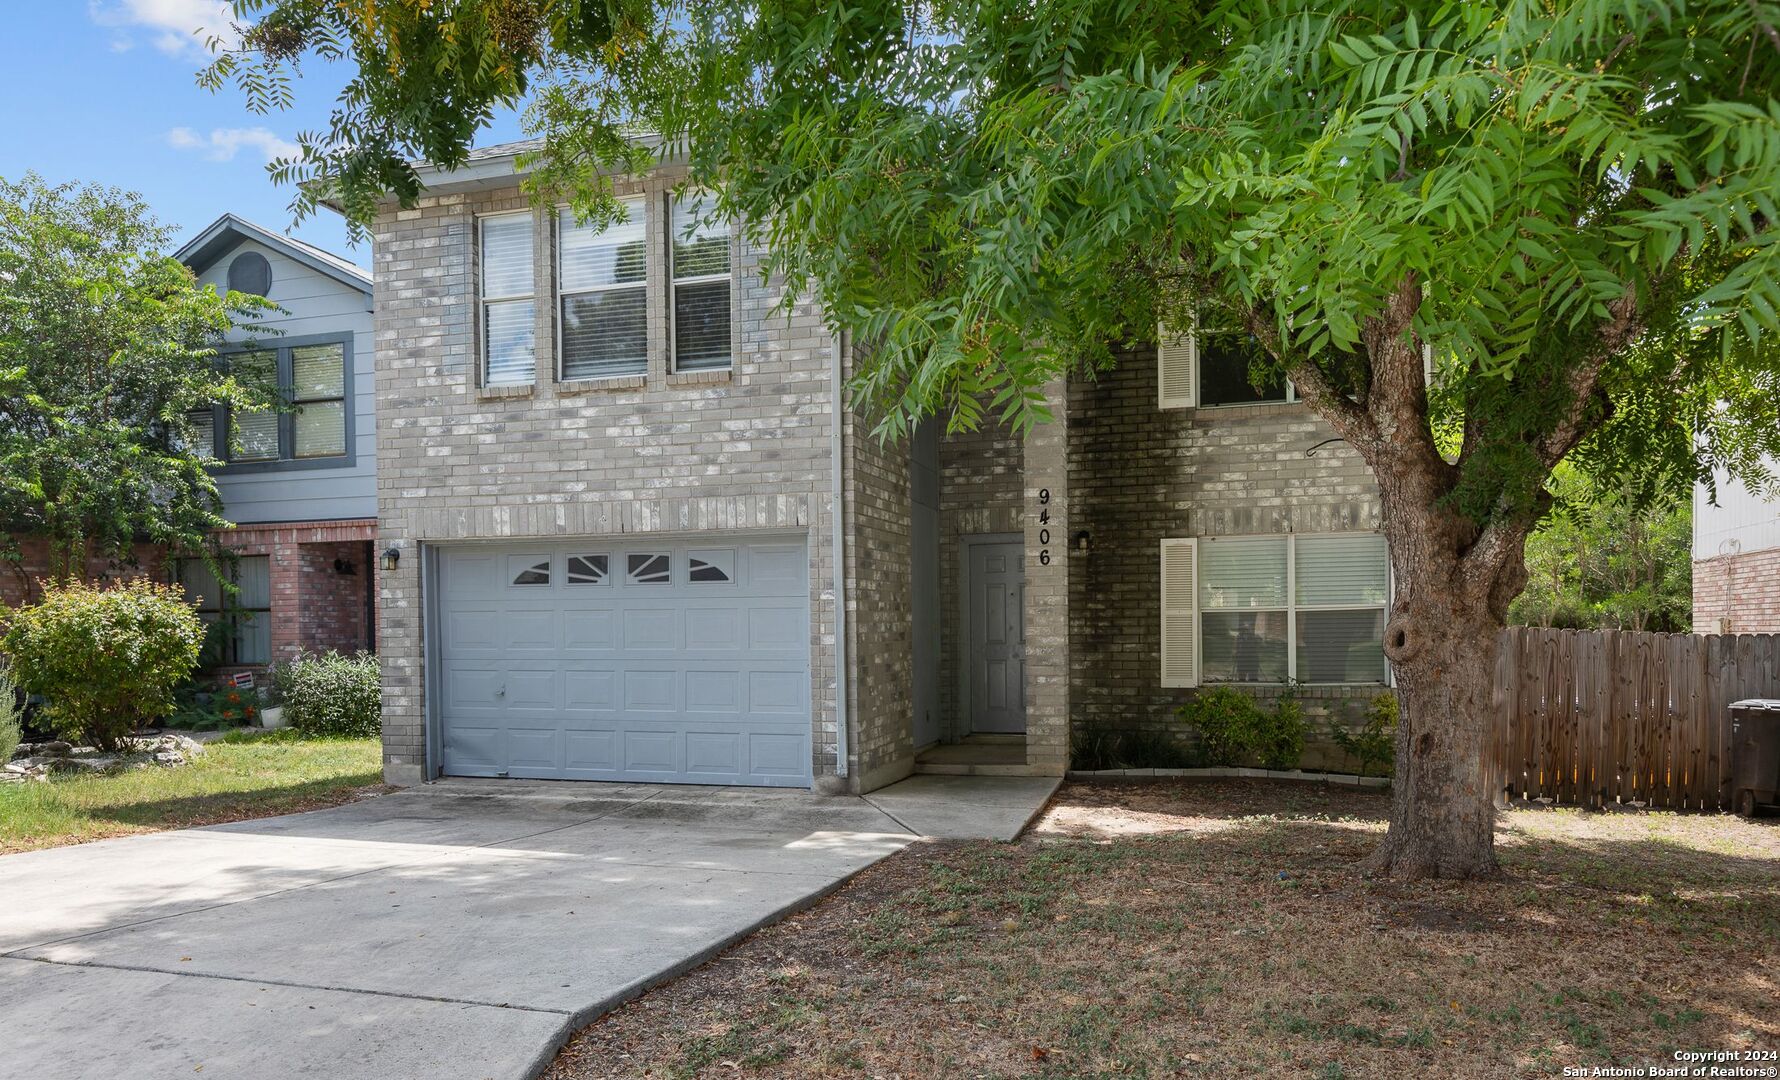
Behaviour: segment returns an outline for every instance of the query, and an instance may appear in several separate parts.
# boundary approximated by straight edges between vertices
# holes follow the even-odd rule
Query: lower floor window
[[[1206,538],[1199,541],[1197,589],[1199,677],[1202,682],[1383,684],[1388,677],[1382,646],[1389,587],[1388,557],[1384,537],[1370,533],[1329,535]]]
[[[227,594],[213,569],[202,560],[181,560],[175,568],[178,582],[204,622],[214,628],[208,636],[202,661],[205,666],[269,664],[271,608],[268,555],[237,557],[218,565],[224,579],[236,587],[233,596]]]

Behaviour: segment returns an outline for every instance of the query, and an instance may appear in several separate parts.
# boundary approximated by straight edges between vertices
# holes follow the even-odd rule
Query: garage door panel
[[[752,607],[748,612],[749,628],[747,647],[752,652],[772,652],[805,656],[809,647],[807,614],[803,608],[787,606],[761,606]]]
[[[709,606],[701,606],[687,609],[685,614],[686,646],[689,650],[708,651],[737,651],[745,648],[741,632],[742,613],[733,607],[721,608]]]
[[[509,726],[508,731],[508,763],[510,768],[559,769],[563,764],[559,750],[563,734],[555,727],[541,728]]]
[[[458,774],[791,786],[807,785],[810,768],[809,649],[809,570],[802,541],[696,543],[663,539],[618,545],[591,540],[442,554],[439,603],[444,771]],[[647,556],[633,570],[631,555]]]
[[[640,771],[668,774],[681,772],[679,748],[682,736],[677,732],[642,730],[628,730],[623,733],[624,758],[623,766],[626,771]]]
[[[686,770],[695,773],[721,773],[732,778],[738,778],[742,772],[741,763],[741,736],[736,733],[688,732],[685,737],[686,743]]]
[[[677,608],[659,607],[633,607],[622,612],[624,631],[624,647],[626,651],[676,651],[682,646],[680,630],[682,614]]]
[[[749,673],[748,711],[753,714],[807,715],[806,699],[807,680],[802,672],[756,670]]]
[[[734,716],[742,711],[740,671],[732,670],[695,670],[684,673],[685,711],[690,714],[707,713],[718,713]]]
[[[654,670],[628,669],[621,675],[624,689],[623,706],[629,713],[646,712],[677,713],[681,709],[677,690],[681,680],[679,672],[672,670]]]
[[[564,709],[572,715],[593,712],[614,712],[618,709],[617,690],[618,677],[616,672],[609,670],[585,669],[571,669],[564,672]]]
[[[508,710],[541,711],[555,713],[561,704],[558,686],[560,672],[554,668],[544,669],[512,669],[507,672],[504,685],[504,700]]]
[[[615,614],[610,608],[602,610],[571,609],[563,611],[563,652],[565,656],[588,655],[611,652],[616,647]]]
[[[505,646],[510,656],[531,653],[555,654],[560,644],[558,612],[548,610],[537,610],[510,604],[501,612],[501,623],[505,639]]]

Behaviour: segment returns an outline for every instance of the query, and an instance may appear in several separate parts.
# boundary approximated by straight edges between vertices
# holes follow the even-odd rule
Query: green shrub
[[[0,662],[0,765],[10,761],[22,738],[23,701],[7,664]]]
[[[271,680],[285,711],[285,719],[292,728],[305,735],[371,737],[380,733],[381,703],[380,665],[375,655],[362,652],[350,657],[331,651],[324,655],[307,655],[274,667]]]
[[[1251,695],[1227,686],[1219,686],[1205,690],[1178,710],[1178,717],[1198,735],[1198,757],[1206,766],[1223,767],[1246,764],[1256,749],[1264,720],[1261,710]]]
[[[1217,686],[1205,690],[1178,710],[1179,719],[1197,734],[1197,763],[1207,766],[1224,767],[1258,765],[1269,769],[1286,770],[1298,768],[1303,751],[1305,732],[1302,706],[1289,687],[1274,710],[1263,710],[1252,695],[1230,686]]]
[[[1345,753],[1359,761],[1360,775],[1371,775],[1373,765],[1383,766],[1378,775],[1391,776],[1394,756],[1395,734],[1399,716],[1399,704],[1395,693],[1383,692],[1373,698],[1364,715],[1364,723],[1354,730],[1337,723],[1331,725],[1331,738]]]
[[[11,657],[18,686],[47,699],[43,713],[60,737],[114,750],[141,722],[166,715],[173,707],[173,691],[196,666],[206,627],[177,588],[137,579],[101,589],[79,582],[49,585],[40,603],[10,612],[0,648]]]
[[[1272,712],[1262,712],[1256,730],[1255,751],[1264,767],[1276,770],[1292,770],[1299,766],[1303,753],[1306,730],[1302,705],[1289,686]]]

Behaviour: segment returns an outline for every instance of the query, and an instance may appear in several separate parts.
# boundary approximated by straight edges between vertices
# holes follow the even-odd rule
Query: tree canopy
[[[204,550],[208,531],[228,524],[189,414],[217,403],[266,407],[265,390],[240,383],[215,365],[216,346],[233,326],[270,306],[262,299],[198,286],[189,268],[162,253],[168,237],[137,196],[112,189],[49,185],[31,174],[17,182],[0,179],[0,530],[0,558],[18,570],[25,539],[46,538],[52,547],[51,577],[81,576],[88,553],[127,565],[139,540],[194,552]]]

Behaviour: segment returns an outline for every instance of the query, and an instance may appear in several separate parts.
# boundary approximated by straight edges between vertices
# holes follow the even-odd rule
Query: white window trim
[[[737,345],[737,323],[735,273],[739,251],[737,232],[732,223],[728,231],[729,269],[723,273],[678,277],[674,263],[675,231],[678,225],[676,210],[678,201],[670,190],[665,195],[666,202],[663,216],[666,222],[667,346],[670,371],[679,374],[699,374],[708,372],[731,371],[735,368]],[[718,281],[729,283],[730,329],[729,363],[721,367],[696,368],[681,372],[677,347],[676,299],[678,286],[710,283]]]
[[[553,282],[555,297],[551,317],[553,326],[556,358],[556,377],[558,381],[582,384],[634,380],[648,377],[650,348],[648,326],[654,290],[648,252],[650,227],[649,200],[643,193],[616,197],[616,201],[641,216],[645,246],[644,277],[642,283],[614,283],[570,289],[565,288],[562,265],[564,212],[570,209],[566,204],[554,207]],[[570,377],[566,373],[566,355],[563,347],[564,305],[567,298],[638,289],[642,291],[645,302],[645,330],[643,363],[640,370],[620,374]]]
[[[537,352],[534,338],[532,376],[530,380],[494,382],[489,378],[488,325],[487,311],[491,305],[530,302],[534,303],[534,324],[538,296],[536,246],[537,241],[535,219],[530,210],[480,214],[476,216],[476,270],[478,366],[478,382],[480,386],[501,387],[535,385],[537,378]],[[533,238],[531,277],[531,292],[490,297],[487,287],[486,260],[486,228],[488,221],[521,218],[532,222]]]
[[[1191,543],[1194,550],[1193,558],[1192,635],[1194,678],[1192,682],[1170,682],[1163,672],[1161,686],[1168,688],[1215,685],[1277,687],[1297,682],[1297,613],[1307,611],[1359,611],[1380,607],[1388,618],[1394,595],[1394,570],[1386,550],[1386,589],[1383,604],[1366,606],[1303,604],[1296,603],[1296,541],[1301,538],[1343,537],[1357,535],[1383,535],[1375,529],[1337,532],[1232,535],[1223,537],[1165,538],[1162,545]],[[1199,599],[1200,582],[1203,576],[1202,545],[1222,541],[1270,539],[1282,539],[1286,541],[1286,606],[1278,608],[1215,609],[1285,614],[1287,629],[1287,682],[1210,682],[1203,677],[1203,608]],[[1395,686],[1391,662],[1385,657],[1383,682],[1318,682],[1303,685],[1348,687]],[[1164,620],[1171,609],[1167,606],[1165,587],[1162,595]],[[1166,657],[1164,641],[1161,659]]]

